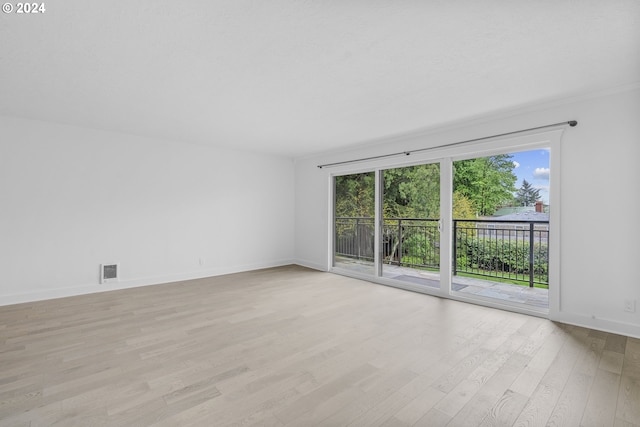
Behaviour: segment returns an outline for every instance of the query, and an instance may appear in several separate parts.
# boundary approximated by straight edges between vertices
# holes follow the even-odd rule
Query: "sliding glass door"
[[[549,309],[549,289],[558,279],[557,269],[551,262],[559,248],[549,236],[554,210],[550,185],[552,140],[558,141],[559,133],[521,137],[523,145],[509,145],[510,140],[487,143],[472,156],[452,150],[447,157],[424,159],[405,166],[399,163],[374,167],[366,172],[333,176],[334,203],[333,208],[332,268],[397,287],[495,306],[507,305],[530,312],[543,313]]]
[[[440,211],[440,163],[435,163],[425,164],[382,170],[382,214],[383,218],[381,234],[382,264],[382,276],[400,281],[440,289]]]
[[[362,173],[334,176],[333,249],[332,267],[352,274],[370,276],[413,288],[440,290],[440,269],[442,264],[441,219],[441,166],[439,161],[403,167],[383,169]]]
[[[474,157],[453,162],[453,233],[454,239],[452,273],[455,293],[462,297],[520,304],[534,310],[548,309],[549,269],[549,225],[551,205],[549,196],[550,170],[549,166],[550,148],[541,148],[533,150],[514,152],[505,152],[485,157]]]
[[[334,237],[333,266],[361,274],[374,275],[375,271],[375,194],[376,190],[375,179],[375,172],[368,172],[334,177]]]

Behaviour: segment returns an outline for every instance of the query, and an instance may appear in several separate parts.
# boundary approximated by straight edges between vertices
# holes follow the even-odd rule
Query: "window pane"
[[[350,270],[373,275],[375,271],[374,265],[375,229],[375,172],[369,172],[335,177],[335,214],[334,267],[345,268]]]

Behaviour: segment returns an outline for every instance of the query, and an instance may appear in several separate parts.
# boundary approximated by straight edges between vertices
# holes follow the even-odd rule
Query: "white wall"
[[[323,270],[328,270],[329,169],[317,169],[318,164],[372,156],[437,145],[570,120],[578,120],[579,126],[565,130],[561,144],[560,185],[560,276],[559,307],[549,314],[552,319],[609,331],[640,337],[640,225],[638,221],[640,210],[640,90],[637,86],[605,94],[578,99],[558,101],[542,106],[535,106],[475,119],[464,124],[385,141],[375,141],[350,151],[296,159],[296,220],[295,251],[298,263]],[[628,313],[623,311],[625,299],[636,299],[636,313]]]
[[[127,135],[4,117],[0,117],[0,304],[12,303],[222,274],[291,263],[293,258],[293,163],[291,159],[149,139]],[[99,264],[120,262],[121,281],[114,284],[99,285]]]

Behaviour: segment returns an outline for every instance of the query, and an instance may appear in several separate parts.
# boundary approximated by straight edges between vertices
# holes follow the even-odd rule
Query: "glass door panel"
[[[335,198],[334,205],[334,239],[333,266],[355,272],[371,275],[375,275],[375,190],[375,172],[354,174],[334,177]]]
[[[468,298],[483,298],[524,305],[534,309],[548,310],[549,264],[549,149],[537,149],[455,161],[453,165],[453,231],[452,290]]]
[[[382,176],[383,225],[381,231],[381,248],[382,276],[418,285],[440,289],[440,234],[439,230],[440,218],[440,163],[425,164],[384,170]]]

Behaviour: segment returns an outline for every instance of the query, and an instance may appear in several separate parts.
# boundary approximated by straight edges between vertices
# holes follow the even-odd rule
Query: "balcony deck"
[[[452,282],[452,291],[469,296],[477,296],[499,300],[512,303],[522,304],[537,309],[548,309],[548,290],[539,288],[501,283],[481,278],[473,278],[458,276],[454,276]],[[440,288],[439,276],[437,273],[409,268],[384,264],[383,269],[383,277],[402,281],[433,288]],[[363,272],[371,269],[371,264],[366,264],[352,259],[341,258],[335,265],[347,269]]]

